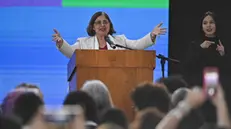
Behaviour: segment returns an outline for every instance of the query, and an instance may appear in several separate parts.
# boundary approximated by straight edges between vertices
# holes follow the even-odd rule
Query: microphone
[[[110,46],[114,49],[116,48],[116,45],[112,42],[108,36],[105,36],[106,43],[107,42],[108,42]]]

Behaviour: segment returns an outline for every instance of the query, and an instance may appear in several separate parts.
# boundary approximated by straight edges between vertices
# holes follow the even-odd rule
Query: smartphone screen
[[[204,92],[209,96],[214,96],[216,93],[217,86],[219,86],[219,73],[217,68],[215,67],[207,67],[204,69],[203,78],[204,76],[203,82]]]

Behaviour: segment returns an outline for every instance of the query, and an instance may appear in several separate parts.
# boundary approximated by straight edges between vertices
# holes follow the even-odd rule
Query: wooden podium
[[[130,96],[131,91],[133,90],[136,85],[142,82],[147,81],[153,81],[153,71],[155,67],[155,51],[135,50],[76,50],[70,60],[68,64],[68,75],[69,87],[70,91],[80,89],[83,84],[86,80],[96,79],[100,80],[106,84],[112,96],[113,101],[115,106],[123,110],[126,114],[130,121],[134,116],[134,110],[132,107],[132,102]]]

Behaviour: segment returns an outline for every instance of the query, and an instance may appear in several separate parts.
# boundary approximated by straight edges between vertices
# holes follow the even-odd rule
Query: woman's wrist
[[[179,102],[179,103],[176,108],[171,111],[170,110],[170,114],[177,118],[179,121],[181,119],[190,112],[192,108],[190,104],[184,101],[183,101]]]
[[[150,33],[150,35],[152,42],[154,42],[156,37],[156,35],[152,33]]]
[[[182,101],[180,102],[179,102],[178,106],[177,106],[180,110],[184,112],[184,114],[187,114],[191,111],[192,107],[187,101]]]
[[[60,38],[61,39],[56,42],[56,46],[59,48],[61,48],[63,44],[63,40],[64,39]]]

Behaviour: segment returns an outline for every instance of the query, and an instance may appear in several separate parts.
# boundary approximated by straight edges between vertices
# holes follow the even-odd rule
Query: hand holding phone
[[[205,69],[204,67],[203,76],[203,86],[204,92],[208,97],[212,97],[216,94],[217,90],[217,86],[218,87],[220,82],[219,81],[219,71],[217,67],[206,67]]]

